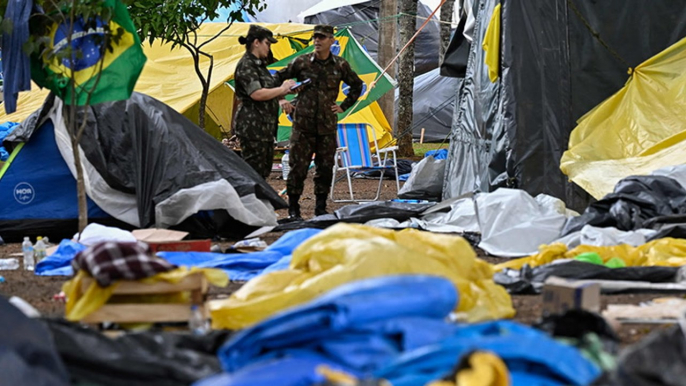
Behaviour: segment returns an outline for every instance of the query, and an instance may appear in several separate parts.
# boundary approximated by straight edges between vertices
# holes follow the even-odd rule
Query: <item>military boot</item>
[[[301,221],[303,220],[301,216],[300,207],[299,203],[300,195],[289,195],[289,207],[288,211],[289,215],[288,219],[291,221]]]
[[[326,209],[327,201],[327,194],[317,194],[316,197],[315,216],[319,216],[322,215],[329,214]]]

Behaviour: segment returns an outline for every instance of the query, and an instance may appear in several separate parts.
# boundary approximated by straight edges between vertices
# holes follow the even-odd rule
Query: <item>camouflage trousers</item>
[[[304,182],[307,177],[308,169],[312,159],[313,154],[315,154],[315,163],[316,169],[314,179],[315,186],[314,191],[315,195],[328,195],[333,177],[333,169],[335,153],[337,148],[336,133],[326,134],[322,134],[303,132],[294,128],[291,134],[289,162],[290,169],[287,182],[287,191],[289,195],[302,195],[304,186]]]
[[[274,143],[271,141],[257,141],[244,138],[239,136],[241,148],[241,156],[259,175],[266,179],[270,174],[272,170],[274,153]]]

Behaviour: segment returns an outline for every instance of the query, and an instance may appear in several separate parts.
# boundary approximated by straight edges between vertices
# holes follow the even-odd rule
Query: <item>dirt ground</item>
[[[18,270],[14,271],[0,271],[0,276],[4,276],[5,282],[0,284],[0,294],[7,297],[19,296],[31,304],[46,316],[59,317],[64,315],[64,303],[54,297],[61,292],[61,287],[66,278],[62,277],[42,277],[36,276],[31,272]],[[513,296],[513,301],[517,314],[514,320],[527,324],[535,323],[541,317],[541,296]],[[624,346],[636,342],[655,329],[660,329],[666,327],[658,325],[622,325],[617,330]],[[658,294],[637,294],[635,295],[624,295],[602,296],[602,305],[603,309],[609,304],[637,304],[662,296]],[[315,199],[312,191],[313,187],[311,178],[306,183],[305,191],[301,199],[302,213],[305,218],[313,217]],[[379,182],[372,180],[353,180],[356,194],[369,195],[374,195]],[[213,288],[210,293],[211,298],[225,297],[241,287],[241,283],[232,283],[228,288]],[[7,244],[0,246],[0,258],[8,258],[21,252],[21,244]],[[383,182],[382,199],[391,199],[396,197],[394,181],[387,180]],[[278,192],[285,188],[285,182],[275,171],[268,181]],[[273,232],[262,236],[263,240],[270,244],[279,238],[283,233]],[[336,194],[343,195],[348,191],[344,180],[336,186]],[[493,257],[486,257],[484,253],[477,248],[477,255],[491,263],[501,260]],[[329,202],[329,210],[334,210],[345,205]],[[278,210],[279,218],[287,217],[287,210]],[[223,247],[229,246],[232,242],[228,240],[218,243]]]

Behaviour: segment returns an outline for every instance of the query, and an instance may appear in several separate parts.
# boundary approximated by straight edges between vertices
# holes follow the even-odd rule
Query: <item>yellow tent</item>
[[[686,60],[686,38],[682,40],[635,68],[625,87],[580,119],[569,140],[569,148],[561,158],[561,170],[573,181],[598,199],[613,191],[615,184],[623,178],[633,175],[645,175],[664,167],[686,163]]]
[[[158,39],[151,45],[147,42],[142,46],[148,59],[136,85],[135,91],[151,96],[165,103],[186,116],[196,123],[202,86],[194,70],[193,59],[184,47],[171,48],[171,44],[164,44]],[[246,35],[250,23],[235,23],[202,49],[212,55],[214,63],[206,111],[206,131],[217,138],[221,138],[223,132],[230,132],[233,104],[233,92],[226,82],[232,79],[238,62],[246,50],[238,42],[238,37]],[[283,24],[260,24],[273,32],[279,43],[272,45],[273,54],[277,59],[284,58],[296,52],[290,40],[294,38],[306,40],[311,38],[312,25],[285,23]],[[4,109],[0,109],[0,122],[20,122],[41,107],[49,91],[39,89],[34,85],[32,91],[20,93],[17,112],[9,115],[4,113]],[[392,140],[390,126],[376,102],[367,108],[349,117],[345,122],[368,123],[374,127],[381,147]],[[198,44],[207,41],[226,27],[226,23],[204,23],[197,32]],[[201,69],[205,75],[210,63],[209,58],[201,57]]]

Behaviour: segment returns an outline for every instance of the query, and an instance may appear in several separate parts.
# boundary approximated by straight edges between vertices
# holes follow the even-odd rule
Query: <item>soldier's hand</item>
[[[332,112],[338,113],[339,114],[344,112],[344,111],[338,104],[334,104],[331,108]]]
[[[284,95],[287,94],[292,93],[292,92],[291,88],[296,85],[296,82],[290,78],[282,83],[281,87]]]
[[[286,114],[290,114],[294,111],[295,107],[288,101],[284,99],[278,101],[281,108]]]

